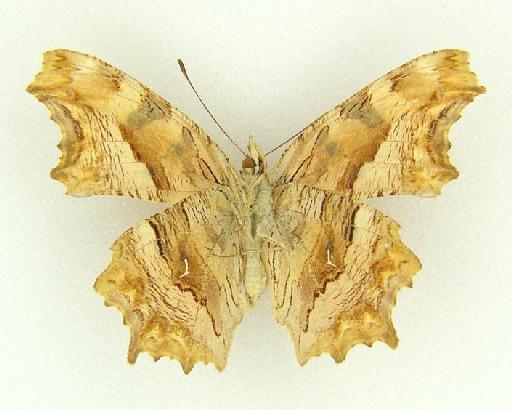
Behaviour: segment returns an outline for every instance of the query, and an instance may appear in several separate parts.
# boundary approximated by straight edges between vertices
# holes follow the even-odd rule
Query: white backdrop
[[[1,201],[0,284],[0,409],[268,409],[324,409],[450,409],[511,408],[511,299],[512,273],[510,268],[511,120],[511,9],[508,1],[267,1],[36,1],[3,1],[0,18],[1,76],[2,86],[0,172]],[[399,295],[393,318],[401,342],[395,352],[382,344],[352,348],[345,362],[337,366],[329,356],[313,359],[303,369],[298,366],[286,330],[273,321],[268,295],[245,317],[235,337],[226,370],[220,374],[212,367],[199,365],[186,377],[177,363],[163,359],[155,364],[143,353],[134,367],[125,361],[129,333],[116,309],[107,309],[92,289],[93,281],[110,260],[109,246],[127,227],[163,208],[154,204],[117,197],[74,198],[63,195],[64,187],[47,175],[58,159],[58,129],[49,119],[45,108],[23,90],[40,67],[42,51],[53,48],[69,48],[96,55],[134,76],[189,114],[220,144],[238,165],[241,159],[208,118],[182,77],[175,60],[181,56],[204,99],[228,131],[243,145],[251,133],[265,150],[272,147],[377,77],[416,56],[441,47],[469,49],[473,68],[488,91],[466,109],[463,118],[451,129],[451,157],[461,177],[447,186],[441,196],[431,200],[412,197],[384,198],[370,202],[400,222],[404,241],[424,263],[412,289],[405,289]]]

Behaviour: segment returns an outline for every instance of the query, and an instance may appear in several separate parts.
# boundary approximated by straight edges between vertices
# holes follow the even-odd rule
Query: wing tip
[[[53,50],[48,50],[43,52],[42,57],[41,68],[35,75],[30,83],[25,87],[25,91],[35,96],[39,101],[43,101],[40,96],[41,93],[44,89],[45,82],[44,79],[45,74],[53,68],[52,65],[57,55],[69,50],[59,49],[55,49]]]

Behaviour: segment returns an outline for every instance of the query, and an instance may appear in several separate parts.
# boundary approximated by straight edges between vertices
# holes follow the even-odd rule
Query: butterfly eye
[[[250,168],[254,168],[256,165],[255,161],[251,158],[246,156],[242,162],[242,167],[245,169]]]

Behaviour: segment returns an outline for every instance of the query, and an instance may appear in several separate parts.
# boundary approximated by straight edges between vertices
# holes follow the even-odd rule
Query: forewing
[[[271,275],[273,305],[275,316],[278,322],[287,326],[295,347],[297,358],[302,365],[312,357],[328,352],[338,362],[344,360],[347,352],[353,345],[360,343],[370,345],[375,341],[382,341],[394,348],[398,341],[391,319],[391,310],[395,303],[397,291],[403,286],[411,286],[413,275],[421,268],[418,259],[400,240],[398,223],[367,205],[357,205],[340,195],[294,184],[290,184],[276,191],[275,195],[277,230],[274,240],[281,243],[281,247],[269,247],[266,263]]]
[[[126,195],[137,198],[174,203],[194,193],[219,185],[234,187],[236,177],[226,157],[202,130],[183,113],[140,83],[119,70],[92,56],[68,50],[54,50],[45,53],[42,70],[27,89],[49,108],[53,120],[59,125],[63,136],[59,146],[62,152],[59,164],[52,171],[51,176],[66,185],[68,194],[78,196],[101,195]]]
[[[306,128],[285,152],[270,175],[275,186],[293,182],[328,191],[334,191],[353,196],[354,200],[393,194],[412,194],[422,196],[432,196],[438,194],[445,183],[457,177],[457,171],[450,162],[447,153],[450,146],[447,136],[450,126],[459,118],[463,108],[485,89],[477,84],[476,76],[470,71],[467,52],[457,50],[442,50],[421,56],[390,72],[319,118]]]
[[[134,363],[139,352],[146,351],[156,360],[165,355],[179,361],[185,372],[189,372],[197,361],[212,362],[221,371],[225,366],[228,352],[235,328],[241,320],[245,307],[245,299],[241,291],[241,278],[237,231],[233,226],[234,222],[229,202],[220,191],[210,191],[189,197],[165,211],[143,221],[127,231],[114,243],[112,262],[96,281],[95,288],[105,299],[105,304],[115,306],[123,313],[125,323],[132,329],[128,357],[129,362]]]

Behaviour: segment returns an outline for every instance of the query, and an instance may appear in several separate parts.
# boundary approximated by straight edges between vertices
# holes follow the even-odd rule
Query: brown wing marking
[[[449,161],[448,152],[450,145],[447,135],[452,124],[459,118],[464,107],[486,89],[478,84],[475,74],[470,71],[467,52],[457,50],[442,50],[418,57],[387,74],[313,122],[290,146],[272,171],[272,181],[275,186],[293,182],[328,191],[334,191],[350,195],[355,200],[385,195],[408,194],[423,196],[437,195],[445,183],[457,177],[457,171]]]
[[[237,176],[225,156],[203,131],[183,113],[140,83],[119,70],[92,56],[68,50],[52,50],[44,54],[43,68],[27,89],[49,108],[52,118],[59,126],[63,136],[59,146],[62,152],[59,164],[51,172],[52,177],[64,183],[69,194],[79,196],[104,194],[113,195],[125,195],[142,199],[174,203],[194,193],[220,185],[235,188],[237,184]]]
[[[376,341],[382,341],[395,348],[398,341],[391,319],[391,311],[395,303],[397,291],[403,286],[411,286],[413,275],[421,268],[418,259],[400,240],[398,223],[367,205],[358,205],[339,195],[297,185],[289,185],[276,193],[276,214],[280,232],[276,236],[282,238],[284,244],[279,251],[269,251],[266,263],[272,275],[272,293],[275,316],[278,322],[288,327],[300,363],[305,364],[309,358],[328,352],[338,362],[343,361],[348,351],[354,344],[363,343],[370,345]]]
[[[224,195],[216,191],[193,195],[165,211],[143,221],[125,232],[114,244],[112,262],[98,278],[95,285],[97,292],[104,296],[106,305],[117,307],[123,315],[124,321],[132,330],[128,356],[129,362],[134,363],[139,352],[146,351],[156,360],[163,356],[178,360],[187,374],[198,361],[214,363],[218,370],[225,368],[228,352],[235,329],[241,320],[245,307],[245,298],[241,291],[241,276],[238,252],[238,237],[232,228],[234,221],[231,216],[230,205]]]

